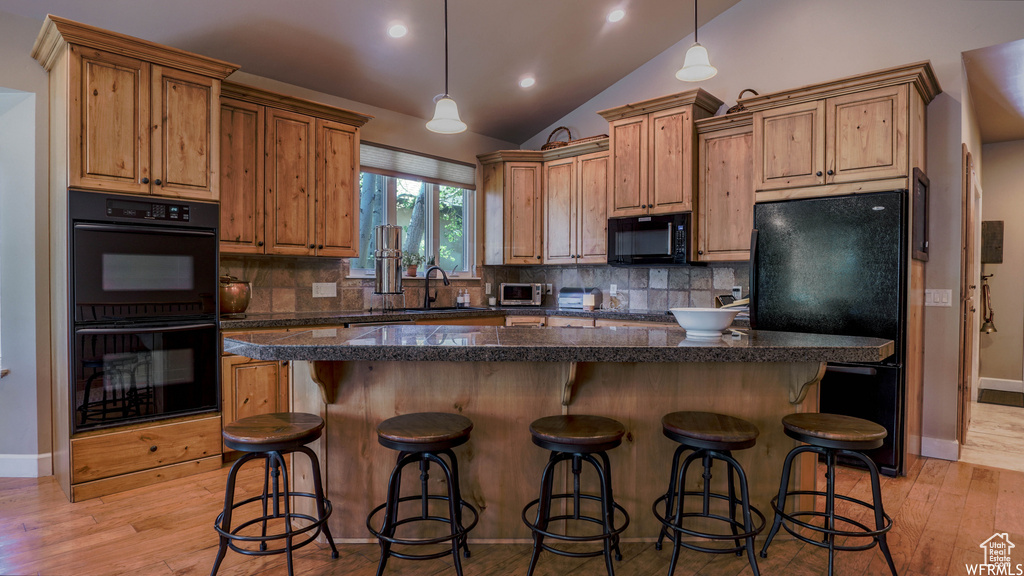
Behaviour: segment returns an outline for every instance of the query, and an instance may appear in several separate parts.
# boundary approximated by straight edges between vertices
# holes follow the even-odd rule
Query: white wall
[[[1003,261],[999,264],[984,264],[982,273],[995,275],[989,281],[997,333],[980,336],[981,348],[980,374],[983,380],[983,387],[1004,387],[984,385],[986,379],[1012,380],[1019,392],[1024,370],[1024,260],[1024,195],[1024,140],[986,145],[982,148],[985,162],[982,185],[984,194],[982,220],[1001,220],[1004,226]]]
[[[959,296],[960,165],[962,134],[961,103],[962,81],[961,52],[1024,38],[1024,2],[941,0],[863,0],[851,3],[834,0],[743,0],[699,30],[702,44],[708,48],[712,63],[720,70],[716,77],[696,85],[679,82],[674,76],[693,37],[684,39],[523,144],[523,148],[538,149],[554,126],[564,125],[583,136],[607,132],[607,125],[596,111],[700,86],[732,105],[742,89],[752,88],[764,94],[917,61],[930,60],[944,91],[928,108],[928,149],[927,172],[930,179],[930,259],[926,271],[927,287],[952,289],[955,301]],[[958,310],[954,308],[928,307],[925,314],[925,385],[923,443],[929,455],[955,458],[957,382]]]
[[[3,13],[0,19],[0,90],[0,152],[0,323],[3,367],[11,373],[0,381],[0,476],[38,476],[51,474],[50,389],[49,346],[47,216],[47,78],[45,72],[28,55],[41,23]]]

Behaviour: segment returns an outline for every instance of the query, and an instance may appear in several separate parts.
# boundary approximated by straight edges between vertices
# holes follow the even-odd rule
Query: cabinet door
[[[220,80],[161,66],[153,66],[152,79],[152,175],[153,193],[166,196],[216,201],[219,197],[219,180],[217,173],[219,166],[219,104]]]
[[[544,197],[543,204],[545,217],[544,230],[544,264],[575,263],[577,256],[577,179],[576,171],[577,163],[575,158],[567,158],[544,163]]]
[[[871,90],[828,99],[826,103],[826,142],[827,182],[839,183],[908,176],[908,85],[900,85]]]
[[[776,108],[755,113],[753,126],[755,169],[754,177],[757,190],[771,190],[824,184],[824,143],[825,133],[823,101],[815,101]]]
[[[254,360],[240,356],[226,356],[221,359],[222,365],[222,420],[225,425],[245,417],[262,414],[289,411],[289,400],[288,371],[286,362]]]
[[[505,326],[512,326],[543,327],[546,323],[546,318],[543,316],[507,316],[505,320]]]
[[[648,154],[650,165],[648,204],[648,211],[653,214],[669,213],[691,210],[693,193],[693,161],[694,157],[693,124],[689,107],[679,109],[672,109],[649,114],[649,147]]]
[[[600,152],[577,157],[578,186],[576,207],[577,219],[577,262],[584,264],[607,264],[607,214],[609,152]]]
[[[70,84],[69,123],[68,177],[70,186],[140,194],[150,194],[150,115],[151,65],[140,60],[79,46],[71,46],[68,71]]]
[[[644,115],[616,120],[609,123],[609,142],[611,158],[611,173],[608,202],[608,217],[615,217],[647,214],[648,166],[648,117]]]
[[[357,130],[349,125],[317,119],[316,159],[315,234],[317,255],[333,257],[359,257],[359,232],[358,228],[359,202],[359,140]]]
[[[741,127],[698,135],[699,157],[699,178],[697,261],[740,261],[749,259],[750,235],[753,224],[754,191],[753,178],[752,132],[750,125]]]
[[[263,169],[264,107],[246,102],[222,99],[221,105],[220,160],[220,252],[259,254],[264,253],[264,198]]]
[[[314,170],[314,119],[309,116],[268,108],[266,113],[265,162],[265,193],[267,225],[267,254],[298,255],[315,255],[312,232],[314,219],[313,204]]]
[[[542,240],[543,228],[541,216],[541,177],[542,165],[538,162],[508,162],[505,166],[505,248],[505,264],[540,264],[542,259]]]

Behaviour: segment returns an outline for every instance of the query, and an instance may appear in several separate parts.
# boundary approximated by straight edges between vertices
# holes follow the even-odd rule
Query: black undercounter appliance
[[[750,318],[752,327],[757,329],[886,338],[895,341],[895,354],[881,362],[861,364],[829,364],[819,387],[820,411],[864,418],[883,425],[889,433],[882,447],[868,453],[884,474],[902,474],[905,437],[905,339],[908,256],[907,235],[907,191],[895,191],[755,204],[752,241]]]
[[[94,429],[219,410],[218,273],[217,204],[76,190],[69,190],[68,211],[70,318],[70,404],[73,433]]]

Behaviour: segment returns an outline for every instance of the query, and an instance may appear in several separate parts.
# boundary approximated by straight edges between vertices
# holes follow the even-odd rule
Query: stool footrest
[[[460,505],[462,511],[469,510],[473,515],[473,519],[468,525],[460,526],[456,532],[432,538],[422,538],[412,539],[387,536],[373,526],[373,518],[387,507],[387,502],[374,508],[367,516],[366,527],[376,538],[394,544],[412,546],[438,544],[455,540],[462,540],[477,523],[480,517],[474,506],[463,500]],[[451,525],[453,521],[449,518],[436,516],[415,516],[396,520],[394,527],[417,522],[437,522]],[[413,555],[394,552],[388,552],[393,556],[405,559],[433,559],[451,555],[451,549],[434,554]],[[400,498],[397,503],[411,501],[422,501],[422,495],[413,495]],[[449,502],[449,497],[438,495],[428,495],[427,499]]]
[[[592,542],[606,540],[616,541],[618,537],[628,526],[630,521],[629,516],[623,507],[616,502],[612,502],[616,512],[622,516],[623,522],[619,527],[612,527],[610,532],[598,534],[578,536],[557,533],[553,533],[538,527],[535,521],[531,521],[528,517],[528,512],[540,503],[539,497],[527,504],[522,513],[522,518],[525,524],[534,532],[555,539],[570,542]],[[603,519],[580,515],[560,515],[548,518],[548,522],[559,521],[577,521],[594,523],[603,526],[605,522]],[[546,545],[541,545],[544,549],[564,556],[575,557],[587,557],[601,555],[603,551],[576,553],[552,548]],[[573,493],[553,494],[550,500],[567,499],[572,499],[576,497]],[[597,496],[586,494],[580,494],[578,498],[582,499],[601,502],[601,498]]]
[[[325,514],[321,520],[309,515],[293,512],[286,514],[268,514],[248,520],[236,526],[231,531],[226,531],[222,527],[224,513],[219,514],[215,522],[215,530],[223,537],[227,539],[227,546],[236,552],[247,555],[259,556],[285,553],[287,548],[266,548],[266,543],[309,534],[306,538],[299,542],[293,542],[290,547],[293,551],[314,541],[322,532],[322,528],[332,511],[332,505],[329,500],[324,499],[323,503]],[[291,522],[302,520],[310,523],[305,526],[269,535],[240,535],[240,531],[250,526],[272,520],[287,520]],[[231,508],[233,510],[251,503],[262,501],[262,496],[256,496],[243,501],[233,504]],[[236,542],[260,543],[261,549],[257,550],[248,549],[239,547]],[[316,494],[292,492],[289,496],[316,499]]]
[[[881,528],[873,529],[860,522],[844,516],[833,514],[834,518],[852,526],[856,526],[859,530],[837,530],[811,524],[798,519],[798,517],[812,517],[829,518],[825,512],[811,511],[797,511],[793,513],[786,513],[778,508],[778,496],[774,496],[771,501],[772,508],[783,520],[782,527],[795,537],[810,544],[824,548],[828,548],[828,543],[810,539],[800,534],[786,522],[789,522],[808,530],[837,537],[872,538],[872,542],[862,545],[841,545],[833,543],[833,549],[843,551],[857,551],[866,550],[874,547],[874,539],[890,530],[894,524],[888,513],[882,513],[886,524]],[[870,510],[874,510],[874,506],[868,502],[848,496],[839,494],[833,494],[835,499],[846,501],[861,506]],[[827,493],[822,491],[815,491],[804,490],[787,492],[787,497],[800,495],[820,497],[827,497]]]
[[[667,537],[674,542],[678,534],[702,538],[714,541],[734,541],[756,536],[762,532],[766,524],[766,519],[760,511],[753,506],[748,506],[753,519],[756,515],[757,521],[750,531],[722,534],[696,531],[682,526],[682,519],[689,518],[704,518],[723,522],[740,530],[746,530],[745,523],[739,520],[715,514],[691,513],[683,513],[677,524],[669,519],[658,510],[658,505],[668,500],[668,493],[658,498],[652,506],[652,512],[661,524],[670,531],[677,534],[666,533]],[[745,549],[745,545],[736,546],[729,548],[718,548],[704,547],[683,541],[679,541],[680,545],[692,550],[710,553],[732,553],[739,552]],[[727,495],[709,493],[709,497],[726,501],[730,500]],[[704,496],[703,492],[685,491],[682,496]],[[733,499],[734,504],[742,510],[742,501]]]

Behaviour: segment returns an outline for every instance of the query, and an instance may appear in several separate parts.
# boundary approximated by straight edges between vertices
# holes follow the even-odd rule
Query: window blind
[[[360,163],[363,171],[401,178],[406,178],[471,190],[475,190],[476,166],[464,163],[406,151],[377,144],[360,143]]]

